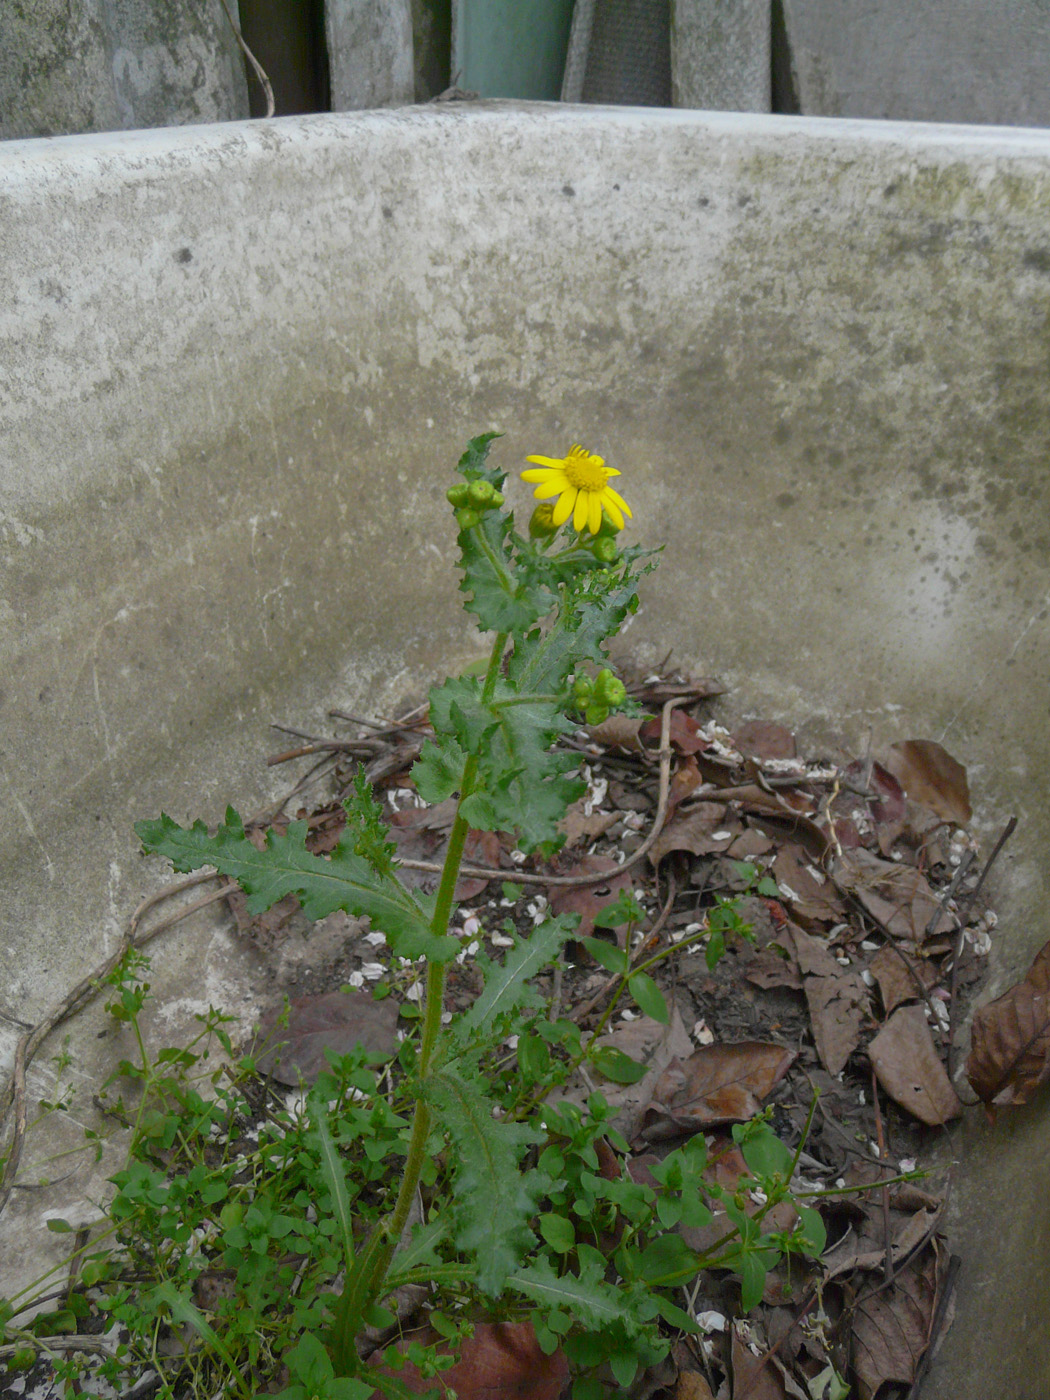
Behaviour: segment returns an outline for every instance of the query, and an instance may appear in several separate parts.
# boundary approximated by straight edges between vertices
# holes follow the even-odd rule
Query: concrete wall
[[[781,0],[799,109],[805,114],[1014,125],[1050,125],[1050,9],[1044,0],[854,0]]]
[[[219,0],[80,0],[6,0],[0,7],[0,139],[222,121],[248,117],[248,103],[243,58]],[[236,0],[228,0],[230,12],[236,16]]]
[[[251,812],[271,790],[263,766],[273,720],[320,730],[328,703],[376,712],[478,649],[461,622],[443,492],[466,437],[497,425],[506,466],[583,439],[621,467],[640,537],[667,547],[624,644],[728,678],[738,708],[863,738],[938,737],[969,765],[983,831],[1016,810],[1022,824],[999,870],[997,984],[1016,973],[1050,934],[1047,683],[1050,666],[1050,391],[1050,134],[495,103],[21,143],[0,148],[0,567],[0,870],[4,915],[0,1052],[106,952],[140,894],[165,877],[138,857],[130,823],[163,807],[178,818],[216,816],[230,798]],[[953,1231],[967,1259],[958,1320],[927,1389],[930,1398],[1029,1393],[1050,1362],[1035,1310],[1047,1307],[1050,1225],[1042,1194],[1050,1126],[1032,1111],[991,1134],[974,1118],[961,1133]],[[156,949],[154,1033],[166,1037],[208,999],[251,1017],[260,1005],[251,955],[213,920],[185,926]],[[42,1213],[99,1191],[108,1162],[50,1192],[17,1192],[0,1222],[1,1291],[60,1240],[42,1232]],[[88,1016],[74,1045],[85,1098],[114,1048]]]

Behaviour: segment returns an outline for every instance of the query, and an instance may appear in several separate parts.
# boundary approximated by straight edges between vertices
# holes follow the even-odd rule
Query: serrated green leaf
[[[443,1216],[424,1224],[414,1227],[409,1241],[396,1252],[391,1264],[390,1277],[405,1273],[422,1265],[437,1262],[436,1247],[447,1237],[449,1230],[449,1223]]]
[[[634,1321],[624,1292],[604,1281],[601,1267],[589,1260],[581,1266],[580,1275],[566,1274],[560,1277],[554,1271],[548,1259],[541,1257],[513,1274],[507,1279],[507,1286],[546,1307],[562,1309],[584,1326],[597,1331],[603,1330],[618,1322],[631,1327]]]
[[[347,840],[352,843],[352,849],[382,876],[391,876],[396,866],[396,844],[388,840],[389,830],[383,818],[382,809],[376,799],[363,765],[359,765],[355,774],[352,795],[344,800],[343,805],[347,820]]]
[[[662,1024],[668,1025],[670,1021],[670,1013],[664,996],[653,979],[647,973],[637,972],[629,977],[627,986],[631,995],[643,1013]]]
[[[311,1118],[310,1135],[318,1151],[322,1175],[332,1200],[332,1213],[338,1227],[346,1267],[351,1269],[355,1256],[350,1205],[345,1180],[345,1169],[336,1149],[327,1121],[327,1107],[318,1097],[311,1096],[310,1104]]]
[[[449,1068],[433,1072],[426,1082],[426,1092],[454,1146],[453,1218],[456,1246],[476,1259],[479,1289],[492,1296],[499,1294],[521,1257],[535,1246],[535,1237],[528,1224],[546,1184],[543,1174],[533,1171],[530,1179],[522,1175],[517,1164],[524,1148],[538,1140],[536,1131],[522,1124],[495,1120],[492,1116],[493,1103],[476,1086]]]
[[[549,919],[535,929],[528,939],[515,939],[502,964],[489,963],[484,969],[485,983],[482,991],[470,1008],[459,1017],[455,1024],[455,1036],[462,1041],[475,1030],[487,1025],[497,1016],[522,1006],[534,1006],[541,1003],[538,994],[528,981],[556,958],[559,950],[578,925],[579,917],[573,913]]]
[[[212,836],[200,820],[187,830],[162,813],[158,820],[137,822],[135,829],[147,851],[167,858],[179,873],[210,866],[237,881],[246,893],[249,913],[263,912],[291,893],[299,897],[305,917],[315,921],[339,909],[356,916],[367,916],[386,934],[392,953],[407,958],[427,957],[436,961],[448,961],[459,949],[459,941],[446,935],[436,936],[428,925],[433,897],[413,897],[394,877],[378,874],[343,838],[328,857],[314,855],[305,848],[306,822],[292,823],[283,835],[270,830],[262,852],[245,837],[243,823],[234,809],[228,807],[225,821]]]
[[[424,801],[433,805],[443,801],[460,788],[466,755],[454,737],[442,733],[425,742],[416,761],[410,771],[411,778]]]

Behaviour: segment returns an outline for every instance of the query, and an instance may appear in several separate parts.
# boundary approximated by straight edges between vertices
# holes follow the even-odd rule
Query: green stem
[[[375,1227],[336,1305],[333,1332],[332,1360],[337,1374],[346,1376],[356,1364],[355,1339],[364,1310],[378,1297],[411,1210],[425,1158],[432,1117],[425,1096],[426,1078],[441,1028],[446,968],[445,962],[428,962],[421,1041],[417,1071],[419,1083],[404,1170],[393,1212]],[[470,754],[464,764],[457,811],[448,842],[430,928],[437,938],[446,936],[469,826],[462,814],[462,806],[475,789],[480,759]],[[481,700],[489,702],[494,692],[508,635],[500,632],[494,640]]]

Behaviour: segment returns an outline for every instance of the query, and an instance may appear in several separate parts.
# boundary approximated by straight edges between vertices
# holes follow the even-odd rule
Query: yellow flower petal
[[[610,494],[608,490],[604,493],[601,504],[618,530],[622,530],[625,526],[625,522],[622,514],[619,508],[610,498]]]
[[[601,527],[602,519],[602,507],[600,497],[594,494],[590,494],[589,501],[588,528],[592,534],[596,535]]]
[[[573,526],[578,532],[583,530],[588,522],[590,502],[592,498],[591,494],[580,489],[577,494],[573,514]]]
[[[544,456],[527,456],[526,460],[533,463],[543,466],[564,470],[565,459],[554,459]]]
[[[574,499],[571,492],[565,492],[560,497],[554,507],[552,518],[553,524],[560,527],[569,517],[573,510]]]
[[[628,517],[633,518],[630,508],[626,502],[619,493],[610,487],[606,487],[603,496],[603,502],[608,509],[610,500]]]

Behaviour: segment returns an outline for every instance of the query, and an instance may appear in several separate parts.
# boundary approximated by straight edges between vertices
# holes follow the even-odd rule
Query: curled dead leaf
[[[917,739],[893,744],[882,756],[883,765],[897,778],[909,798],[929,808],[945,821],[964,827],[970,822],[972,814],[966,769],[939,744],[931,740]]]
[[[718,1044],[702,1047],[685,1060],[672,1060],[653,1088],[653,1096],[644,1118],[642,1133],[649,1140],[656,1141],[698,1131],[711,1125],[745,1121],[760,1110],[762,1101],[788,1070],[795,1057],[794,1052],[778,1044],[767,1042],[741,1042],[734,1044]]]
[[[1026,977],[994,1001],[980,1008],[974,1016],[971,1047],[966,1069],[967,1079],[982,1102],[1001,1106],[1027,1103],[1037,1089],[1050,1075],[1050,943],[1046,943],[1037,955]]]
[[[441,1393],[453,1393],[461,1400],[559,1400],[568,1383],[570,1375],[568,1361],[560,1348],[547,1357],[540,1348],[532,1323],[525,1321],[516,1323],[475,1323],[473,1335],[461,1343],[457,1363],[440,1373]],[[407,1363],[396,1371],[381,1366],[380,1372],[391,1376],[414,1395],[434,1390],[434,1378],[424,1378],[413,1364]],[[407,1335],[404,1342],[416,1341],[426,1345],[437,1343],[439,1352],[445,1350],[437,1331],[427,1329]],[[371,1400],[384,1400],[384,1393],[376,1389]]]

